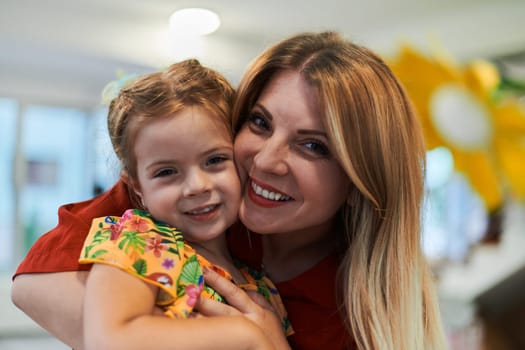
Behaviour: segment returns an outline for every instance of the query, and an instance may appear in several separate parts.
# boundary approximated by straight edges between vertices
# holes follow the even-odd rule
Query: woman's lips
[[[248,186],[248,197],[256,204],[268,208],[281,206],[293,200],[293,198],[283,193],[277,191],[254,181],[255,180],[250,179]]]

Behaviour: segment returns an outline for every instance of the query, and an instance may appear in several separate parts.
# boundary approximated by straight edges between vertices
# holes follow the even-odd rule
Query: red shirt
[[[335,285],[337,268],[339,261],[334,254],[322,260],[311,269],[288,281],[281,282],[276,284],[295,332],[289,339],[291,346],[295,349],[345,349],[348,336],[338,310]],[[126,185],[120,180],[112,189],[93,199],[82,202],[64,205],[59,208],[59,221],[57,226],[39,238],[33,245],[15,273],[14,278],[19,274],[89,270],[90,266],[78,264],[81,249],[93,218],[109,215],[117,216],[132,206],[130,202]],[[260,267],[262,254],[260,240],[257,235],[252,235],[250,245],[246,231],[239,224],[231,232],[228,238],[229,245],[233,255],[256,268]]]

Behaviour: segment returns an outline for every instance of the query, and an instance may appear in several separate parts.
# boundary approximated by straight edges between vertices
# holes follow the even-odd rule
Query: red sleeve
[[[92,265],[78,265],[78,260],[82,246],[87,235],[93,218],[108,215],[119,215],[131,206],[127,187],[122,181],[118,181],[112,188],[99,196],[86,201],[63,205],[58,209],[58,225],[40,237],[32,246],[24,259],[18,267],[13,278],[20,274],[33,273],[41,273],[88,270]]]

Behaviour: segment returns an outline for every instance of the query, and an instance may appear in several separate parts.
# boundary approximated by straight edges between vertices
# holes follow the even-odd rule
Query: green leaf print
[[[93,243],[101,243],[108,240],[110,237],[111,231],[109,230],[98,230],[93,237]]]
[[[142,255],[144,252],[144,247],[146,246],[146,242],[143,237],[139,236],[139,232],[135,231],[127,232],[122,234],[122,239],[118,245],[121,250],[125,250],[125,254],[129,254],[128,251],[130,247],[134,250],[139,251]]]
[[[136,273],[142,276],[145,276],[147,273],[147,261],[143,259],[138,259],[133,265],[134,270],[135,268]]]
[[[99,257],[99,256],[107,253],[108,251],[104,249],[102,249],[95,251],[90,257],[91,259],[95,259]]]
[[[258,288],[257,293],[262,295],[264,296],[266,300],[270,300],[271,294],[270,296],[270,292],[267,286],[263,287],[259,285]]]
[[[177,232],[177,233],[174,237],[175,246],[179,249],[185,249],[185,242],[183,237],[181,233],[179,232]]]
[[[197,285],[202,274],[202,270],[195,254],[187,260],[182,269],[181,274],[179,281],[193,284]]]
[[[177,287],[177,298],[179,298],[183,297],[186,293],[186,285],[179,284]]]
[[[161,235],[161,236],[166,238],[170,240],[170,245],[174,242],[178,243],[179,242],[184,242],[183,237],[180,231],[179,231],[175,228],[169,226],[161,225],[157,225],[155,231]],[[177,244],[179,248],[181,247]]]
[[[171,246],[168,247],[168,252],[169,252],[178,256],[179,255],[179,251],[173,247]]]
[[[93,247],[93,245],[89,245],[85,247],[83,258],[85,258],[89,257],[89,253],[90,251]]]

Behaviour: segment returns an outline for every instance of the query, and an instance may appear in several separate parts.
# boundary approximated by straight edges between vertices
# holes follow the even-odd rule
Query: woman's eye
[[[266,117],[259,113],[254,113],[250,114],[247,120],[250,124],[251,126],[256,128],[258,129],[269,130],[271,126],[268,122]]]
[[[303,146],[309,150],[309,151],[322,156],[327,156],[331,153],[330,152],[327,146],[320,142],[309,141],[309,142],[304,143]]]
[[[172,175],[177,173],[175,169],[174,169],[168,168],[170,169],[164,169],[157,171],[154,175],[154,177],[164,177]]]

